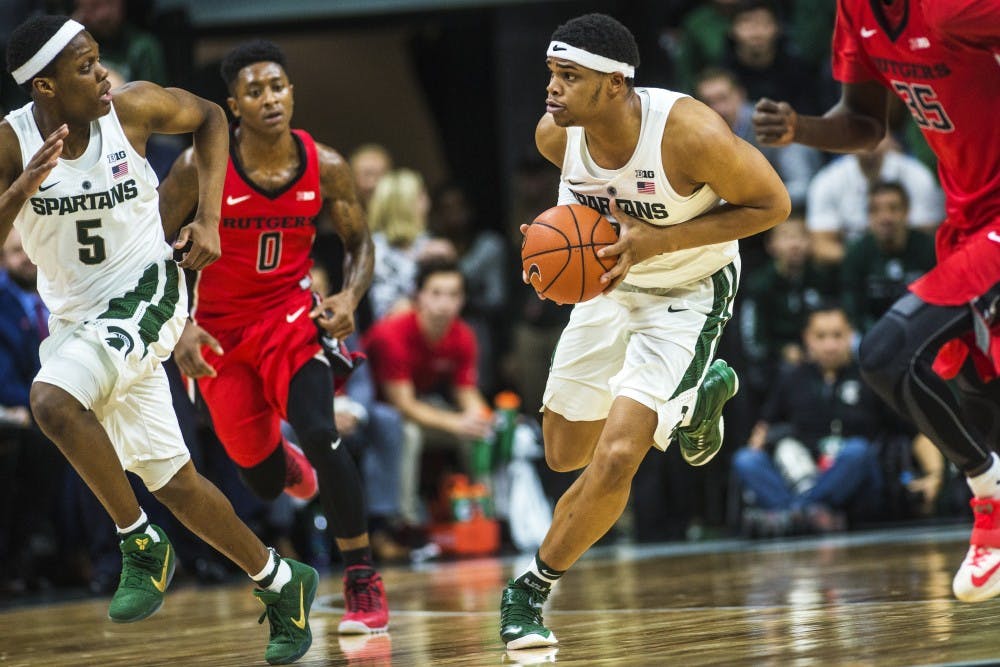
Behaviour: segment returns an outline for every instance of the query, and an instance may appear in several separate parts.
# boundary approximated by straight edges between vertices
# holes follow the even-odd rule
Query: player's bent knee
[[[858,359],[862,374],[865,380],[880,393],[892,392],[906,373],[910,355],[906,345],[906,336],[901,322],[890,314],[878,321],[872,329],[864,338],[859,348]]]
[[[557,441],[551,445],[546,442],[545,451],[545,457],[546,463],[550,469],[556,472],[570,472],[584,467],[590,462],[591,452],[579,452],[579,445],[575,448],[561,445],[564,444]]]
[[[29,401],[33,417],[38,425],[49,435],[58,433],[69,427],[74,412],[80,412],[82,408],[77,401],[61,388],[43,382],[36,382],[31,385]]]
[[[588,469],[605,489],[610,491],[628,487],[644,456],[638,454],[633,442],[625,440],[603,441],[597,448],[593,457],[593,464]]]

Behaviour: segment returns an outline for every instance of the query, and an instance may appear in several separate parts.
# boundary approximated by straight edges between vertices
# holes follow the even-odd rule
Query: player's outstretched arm
[[[165,239],[172,242],[184,223],[191,215],[198,203],[198,172],[193,149],[188,148],[175,160],[167,177],[162,180],[158,188],[159,198],[159,208]]]
[[[753,116],[754,129],[758,142],[768,145],[784,145],[795,142],[834,152],[853,152],[872,149],[885,137],[890,93],[879,83],[870,81],[862,83],[842,84],[841,100],[822,117],[798,115],[787,102],[779,102],[764,98],[756,104]]]
[[[15,217],[29,197],[36,192],[44,180],[56,165],[63,146],[63,141],[68,134],[68,127],[64,124],[52,132],[26,166],[22,170],[19,143],[13,130],[5,121],[0,126],[0,245],[4,242],[12,227]]]
[[[322,214],[330,216],[336,231],[343,242],[345,253],[343,269],[344,280],[342,290],[325,298],[310,314],[333,337],[342,339],[354,332],[354,312],[372,282],[374,262],[374,248],[364,213],[356,193],[353,175],[347,163],[339,153],[325,145],[317,144],[324,208]]]
[[[175,245],[179,247],[192,244],[180,263],[181,267],[201,270],[221,255],[218,229],[222,194],[228,156],[228,134],[225,114],[218,105],[178,88],[163,88],[148,82],[132,82],[117,90],[115,94],[115,104],[126,132],[135,146],[144,147],[149,135],[153,133],[176,134],[192,132],[194,141],[194,157],[198,175],[198,204],[193,222],[182,229]]]
[[[706,184],[726,203],[688,221],[668,226],[655,226],[627,214],[614,202],[614,215],[620,224],[619,241],[599,251],[601,257],[618,256],[617,264],[601,278],[612,290],[624,278],[631,266],[660,254],[735,240],[761,232],[786,219],[791,207],[789,196],[780,178],[760,151],[733,134],[724,120],[702,103],[689,98],[677,101],[664,133],[662,152],[670,161],[665,170],[673,187],[682,193],[694,191]]]

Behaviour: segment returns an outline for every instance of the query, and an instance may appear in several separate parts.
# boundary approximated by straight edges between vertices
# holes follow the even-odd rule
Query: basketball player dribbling
[[[839,0],[834,38],[833,74],[842,84],[841,101],[822,117],[800,116],[786,103],[763,99],[757,105],[753,120],[759,139],[772,144],[802,143],[829,150],[846,152],[871,149],[885,136],[891,92],[904,101],[938,159],[938,171],[946,197],[946,218],[936,235],[937,266],[909,286],[910,292],[895,303],[867,334],[858,350],[864,378],[889,405],[912,420],[967,477],[975,520],[967,553],[952,582],[956,598],[974,603],[1000,594],[1000,427],[1000,342],[996,308],[1000,295],[1000,68],[1000,3],[989,0],[920,1],[916,0]],[[958,396],[944,381],[957,376]]]
[[[163,238],[154,173],[143,155],[150,133],[194,133],[195,159],[208,176],[199,186],[196,219],[177,245],[193,242],[181,265],[202,269],[218,256],[218,214],[227,145],[224,114],[216,105],[183,91],[138,81],[112,92],[94,40],[80,24],[64,16],[42,16],[27,20],[12,33],[7,48],[7,67],[16,81],[28,91],[33,101],[6,116],[0,127],[0,239],[6,238],[12,225],[20,231],[25,251],[39,269],[39,292],[51,312],[50,336],[39,350],[42,364],[29,396],[34,419],[79,473],[117,525],[123,557],[122,575],[108,612],[114,622],[132,622],[146,618],[160,608],[177,559],[163,530],[149,523],[130,486],[123,469],[136,473],[156,497],[186,526],[240,566],[260,587],[253,592],[263,604],[272,629],[265,657],[271,664],[286,664],[300,658],[312,644],[308,616],[319,578],[314,569],[270,552],[237,516],[223,495],[195,471],[178,426],[162,361],[168,356],[184,325],[187,303],[184,278]]]
[[[307,132],[290,129],[294,93],[285,70],[285,56],[273,42],[255,41],[235,47],[222,61],[221,72],[230,93],[228,104],[234,117],[221,213],[221,259],[202,271],[195,285],[195,304],[174,355],[180,369],[196,381],[212,416],[215,431],[249,487],[261,498],[272,500],[284,490],[309,497],[318,485],[324,512],[345,564],[344,588],[346,612],[338,627],[345,634],[377,632],[388,627],[388,608],[381,578],[373,567],[361,477],[355,462],[337,433],[333,412],[334,388],[330,362],[320,343],[320,330],[341,341],[354,331],[354,310],[372,281],[373,247],[347,162],[335,150],[315,142]],[[344,288],[314,304],[309,278],[310,256],[320,216],[329,219],[344,242]],[[159,189],[166,235],[170,239],[197,204],[197,185],[205,176],[191,149],[180,156]],[[280,427],[282,418],[293,426],[306,457],[282,438]]]
[[[620,226],[620,240],[600,253],[618,260],[603,278],[608,286],[603,295],[576,306],[556,349],[544,395],[543,431],[546,461],[555,471],[585,469],[558,502],[551,527],[528,570],[508,583],[501,600],[500,634],[509,650],[556,644],[555,636],[543,623],[541,609],[553,585],[572,564],[617,521],[625,506],[633,476],[651,445],[663,450],[675,440],[690,465],[705,465],[722,447],[721,407],[737,392],[737,377],[723,360],[712,361],[723,327],[730,316],[739,276],[738,238],[761,232],[784,220],[791,209],[788,194],[776,173],[756,149],[734,136],[720,116],[688,96],[661,89],[633,87],[639,52],[630,30],[608,15],[588,14],[565,23],[554,31],[545,61],[550,71],[545,114],[537,125],[536,142],[541,154],[562,169],[559,203],[583,203],[614,219]]]

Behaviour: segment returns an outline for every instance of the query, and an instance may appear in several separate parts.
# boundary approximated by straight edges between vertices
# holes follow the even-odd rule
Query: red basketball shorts
[[[281,442],[280,422],[287,417],[287,402],[290,383],[295,374],[313,357],[323,358],[316,325],[308,315],[314,304],[311,293],[303,290],[301,296],[290,300],[281,307],[264,313],[258,320],[245,326],[219,330],[209,321],[198,323],[218,340],[224,352],[221,356],[206,347],[201,350],[207,362],[215,368],[218,377],[199,378],[198,386],[211,414],[215,431],[231,459],[242,467],[252,467],[267,458]]]
[[[966,236],[963,232],[946,224],[938,231],[937,246],[938,264],[929,272],[909,285],[909,289],[924,301],[935,305],[948,306],[964,306],[988,291],[1000,281],[1000,218]],[[992,324],[988,355],[978,348],[972,331],[945,344],[939,352],[933,367],[942,377],[951,378],[958,373],[970,353],[982,380],[990,380],[1000,375],[1000,321]]]

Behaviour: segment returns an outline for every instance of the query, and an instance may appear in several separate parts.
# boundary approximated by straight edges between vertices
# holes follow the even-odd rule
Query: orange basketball
[[[532,287],[544,297],[563,304],[584,302],[597,296],[605,288],[598,279],[617,262],[615,258],[600,258],[597,254],[598,250],[617,241],[617,233],[608,220],[595,210],[578,204],[555,206],[541,213],[528,228],[524,237],[521,254],[523,269]]]

